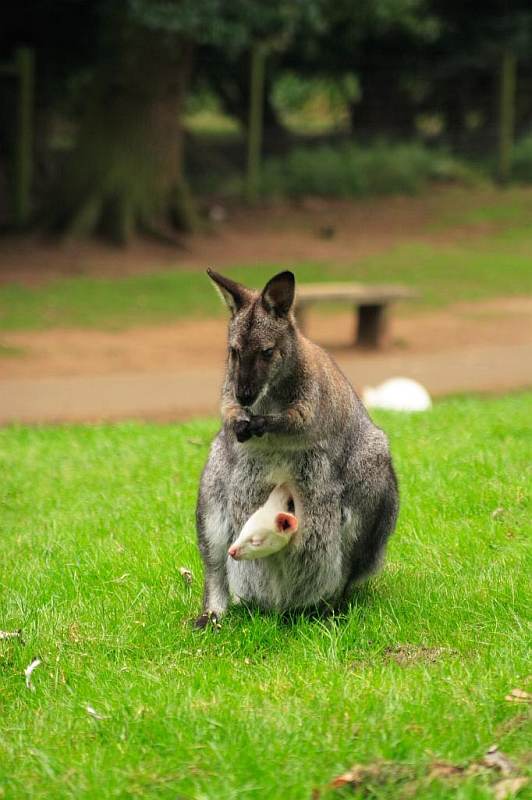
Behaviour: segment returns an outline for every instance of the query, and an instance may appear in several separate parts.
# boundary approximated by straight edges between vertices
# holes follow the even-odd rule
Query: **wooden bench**
[[[418,293],[405,286],[397,285],[368,285],[353,283],[325,283],[321,284],[299,284],[297,291],[295,305],[295,312],[299,327],[304,333],[306,320],[306,311],[310,305],[324,301],[329,302],[333,301],[352,302],[355,308],[355,345],[364,348],[378,348],[382,343],[387,324],[387,309],[391,303],[407,299],[414,299],[418,297]]]

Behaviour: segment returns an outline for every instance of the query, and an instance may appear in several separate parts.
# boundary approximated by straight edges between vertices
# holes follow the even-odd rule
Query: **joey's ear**
[[[293,304],[295,292],[295,278],[292,272],[288,271],[284,271],[274,276],[266,285],[262,292],[261,297],[263,305],[267,311],[278,316],[286,316],[289,312]]]
[[[251,301],[252,297],[250,290],[238,283],[208,268],[207,273],[213,282],[217,291],[230,310],[233,315],[247,303]]]
[[[285,512],[279,512],[275,518],[275,525],[278,532],[288,534],[286,535],[291,535],[297,531],[298,527],[298,519],[293,514]]]

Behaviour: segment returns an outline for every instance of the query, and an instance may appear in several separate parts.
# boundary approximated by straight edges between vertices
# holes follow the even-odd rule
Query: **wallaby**
[[[288,270],[273,277],[259,294],[215,272],[207,271],[231,312],[225,380],[222,392],[222,427],[213,443],[201,478],[197,509],[198,541],[204,564],[205,578],[203,610],[195,625],[200,628],[224,614],[232,594],[263,609],[290,610],[325,606],[329,608],[348,598],[355,584],[377,568],[387,540],[395,526],[398,510],[397,484],[385,434],[373,424],[351,385],[330,356],[299,333],[293,311],[296,279]],[[250,516],[263,505],[275,486],[286,483],[294,487],[302,503],[297,540],[270,557],[253,560],[233,560],[227,551]]]
[[[245,523],[237,539],[228,549],[228,554],[236,560],[244,559],[249,560],[267,557],[279,551],[292,542],[299,525],[298,517],[293,513],[295,510],[294,493],[288,485],[280,485],[273,489],[265,504],[258,509]]]

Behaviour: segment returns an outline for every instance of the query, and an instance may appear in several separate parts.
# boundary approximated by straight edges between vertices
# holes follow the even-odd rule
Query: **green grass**
[[[200,606],[201,570],[195,543],[194,506],[199,476],[216,423],[209,421],[180,426],[132,424],[89,427],[13,428],[0,431],[1,513],[0,629],[23,629],[24,642],[0,640],[0,796],[7,798],[209,798],[311,799],[311,792],[357,762],[370,763],[383,757],[409,769],[409,787],[393,777],[360,795],[324,790],[319,797],[400,798],[403,790],[418,798],[489,799],[496,774],[485,772],[453,783],[427,780],[427,771],[434,758],[465,764],[482,756],[494,741],[523,771],[527,746],[526,707],[505,701],[505,694],[524,683],[531,670],[527,658],[527,470],[530,460],[530,392],[497,399],[451,398],[424,415],[378,415],[390,437],[402,490],[402,512],[383,573],[360,591],[348,614],[327,622],[297,617],[291,621],[234,609],[218,632],[194,633],[187,623]],[[399,665],[388,652],[398,645],[438,648],[433,662],[415,649],[412,664]],[[43,661],[33,674],[34,693],[25,688],[23,670],[36,655]],[[192,569],[195,579],[189,588],[177,572],[182,565]],[[85,709],[90,704],[103,719],[93,719]]]
[[[481,239],[464,240],[447,245],[408,243],[382,254],[364,259],[353,265],[325,263],[271,264],[223,269],[224,273],[249,285],[262,286],[275,272],[287,267],[293,268],[299,282],[331,281],[402,282],[417,288],[422,293],[418,308],[441,306],[455,301],[480,299],[485,297],[532,292],[532,237],[529,227],[501,229]],[[34,330],[64,326],[95,328],[118,328],[169,321],[190,317],[210,316],[225,313],[204,272],[181,269],[121,278],[76,277],[56,280],[34,287],[11,284],[0,287],[0,330]]]

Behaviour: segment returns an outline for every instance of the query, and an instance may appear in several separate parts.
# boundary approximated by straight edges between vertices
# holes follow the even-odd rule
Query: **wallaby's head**
[[[260,293],[245,287],[209,269],[208,274],[231,312],[228,336],[228,376],[234,388],[236,400],[244,407],[250,407],[271,387],[288,375],[293,364],[292,357],[295,351],[297,338],[292,310],[295,290],[295,280],[292,272],[286,271],[274,276]]]

